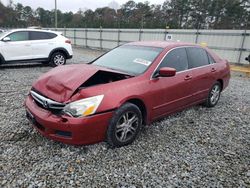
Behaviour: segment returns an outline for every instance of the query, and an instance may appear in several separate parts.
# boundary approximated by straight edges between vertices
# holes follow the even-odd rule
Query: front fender
[[[0,64],[4,63],[5,61],[5,60],[2,54],[0,52]]]

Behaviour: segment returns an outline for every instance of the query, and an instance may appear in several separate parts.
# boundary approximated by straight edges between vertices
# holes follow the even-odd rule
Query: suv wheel
[[[55,52],[51,57],[51,62],[50,62],[53,67],[66,64],[66,56],[61,52]]]

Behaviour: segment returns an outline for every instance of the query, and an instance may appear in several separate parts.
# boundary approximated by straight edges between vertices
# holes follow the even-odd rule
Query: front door
[[[5,42],[3,44],[3,51],[6,62],[7,61],[23,60],[32,59],[32,52],[29,39],[29,33],[26,31],[20,31],[12,33],[11,34],[6,37],[8,37],[12,40],[11,41]]]
[[[192,101],[192,92],[191,88],[192,84],[192,71],[188,69],[188,63],[187,54],[185,48],[178,48],[169,52],[160,64],[156,71],[156,75],[158,70],[163,67],[168,67],[175,68],[177,72],[175,76],[171,77],[159,77],[151,79],[151,83],[154,93],[152,93],[152,96],[158,96],[153,99],[152,115],[157,118],[156,119],[162,116],[166,115],[183,108],[187,105]]]

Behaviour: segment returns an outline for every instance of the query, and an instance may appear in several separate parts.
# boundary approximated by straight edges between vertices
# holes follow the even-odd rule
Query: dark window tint
[[[215,61],[209,53],[207,53],[209,61],[210,65],[211,64],[215,63]]]
[[[32,31],[31,33],[30,31],[30,40],[43,40],[55,38],[57,35],[53,33],[41,32]]]
[[[163,67],[168,67],[175,68],[177,72],[180,71],[182,71],[188,69],[188,63],[186,51],[184,48],[178,48],[180,49],[175,49],[168,53],[167,55],[162,62],[158,69],[162,68]]]
[[[22,31],[18,32],[16,32],[9,35],[8,36],[11,40],[12,41],[24,41],[29,40],[29,37],[28,32]]]
[[[189,47],[191,48],[187,48],[187,52],[189,61],[189,68],[192,68],[208,65],[209,63],[207,54],[205,50],[201,48]]]
[[[57,37],[57,34],[51,33],[46,33],[49,35],[50,39]]]

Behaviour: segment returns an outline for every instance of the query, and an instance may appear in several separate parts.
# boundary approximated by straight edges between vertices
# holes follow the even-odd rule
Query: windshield
[[[120,47],[119,47],[112,50],[93,62],[94,65],[102,66],[108,68],[113,69],[131,74],[136,75],[140,74],[147,70],[147,68],[151,65],[154,60],[159,54],[163,49],[161,48],[150,47],[140,46],[129,45],[125,45]]]

